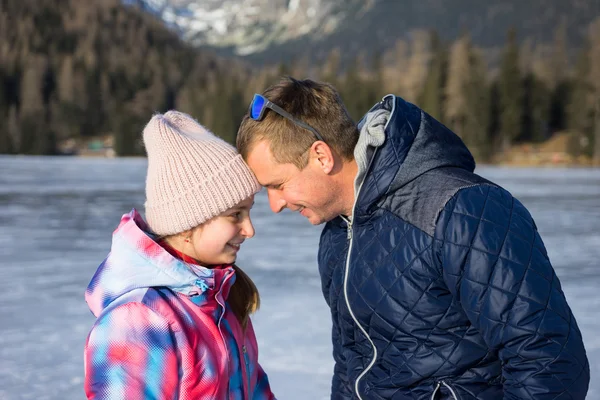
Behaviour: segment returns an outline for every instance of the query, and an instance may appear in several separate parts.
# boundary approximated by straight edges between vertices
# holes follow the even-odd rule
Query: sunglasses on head
[[[255,94],[249,108],[249,115],[253,120],[258,121],[263,120],[266,110],[269,109],[275,112],[281,116],[289,120],[298,126],[310,131],[313,133],[317,140],[324,141],[323,137],[319,134],[317,130],[313,128],[309,125],[297,119],[277,105],[271,102],[263,96],[259,94]]]

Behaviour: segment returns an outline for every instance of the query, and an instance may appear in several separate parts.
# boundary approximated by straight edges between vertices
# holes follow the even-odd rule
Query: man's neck
[[[341,175],[340,190],[341,207],[343,211],[342,214],[350,218],[352,217],[352,215],[355,199],[354,182],[358,172],[358,166],[355,160],[344,162]]]

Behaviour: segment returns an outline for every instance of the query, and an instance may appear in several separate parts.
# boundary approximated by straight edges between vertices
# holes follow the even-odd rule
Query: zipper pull
[[[352,226],[350,225],[348,225],[347,232],[347,240],[351,240],[353,236],[352,230]]]
[[[201,279],[197,279],[195,282],[195,283],[197,286],[203,292],[207,291],[209,288],[205,280]]]

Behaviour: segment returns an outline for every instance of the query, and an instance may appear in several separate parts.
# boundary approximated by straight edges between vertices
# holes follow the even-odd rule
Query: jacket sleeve
[[[437,252],[445,282],[473,325],[478,329],[489,348],[497,352],[503,364],[504,399],[585,399],[589,382],[589,366],[580,332],[531,216],[522,204],[503,189],[489,185],[481,185],[460,190],[446,205],[439,216],[435,234],[438,243]]]
[[[245,332],[246,340],[253,344],[252,346],[255,350],[255,358],[252,358],[252,370],[256,372],[251,373],[251,377],[255,377],[255,381],[251,383],[252,394],[249,396],[254,400],[276,400],[276,399],[271,389],[268,377],[261,365],[258,362],[258,346],[252,321],[250,318],[248,321],[248,325]]]
[[[136,303],[129,303],[117,307],[109,311],[97,320],[88,337],[85,347],[84,357],[85,371],[85,391],[88,399],[173,399],[177,398],[178,378],[178,364],[172,330],[166,320],[144,305]]]
[[[267,375],[261,366],[257,364],[257,380],[255,388],[253,395],[253,400],[276,400],[274,394],[272,393]]]

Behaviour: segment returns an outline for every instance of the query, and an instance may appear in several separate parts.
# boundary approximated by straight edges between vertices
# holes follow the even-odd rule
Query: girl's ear
[[[192,229],[187,231],[185,231],[179,234],[178,235],[183,242],[188,243],[192,242],[195,231],[195,228]]]
[[[182,250],[182,246],[192,242],[192,230],[167,236],[162,238],[168,245],[180,251]]]

